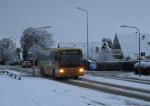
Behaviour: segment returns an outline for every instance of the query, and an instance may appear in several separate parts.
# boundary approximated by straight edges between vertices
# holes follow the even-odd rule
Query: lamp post
[[[87,60],[89,57],[89,50],[88,49],[89,49],[88,36],[88,11],[79,7],[76,8],[86,13],[87,18]]]
[[[141,44],[140,40],[140,36],[141,34],[140,29],[134,26],[130,26],[122,25],[120,27],[128,28],[132,28],[136,29],[139,35],[139,58],[138,56],[139,60],[139,65],[138,69],[139,73],[139,77],[141,77],[141,51],[140,47],[141,49],[140,45],[141,46],[140,42]]]
[[[51,28],[51,26],[43,26],[45,27],[40,27],[34,29],[42,29],[47,28]]]

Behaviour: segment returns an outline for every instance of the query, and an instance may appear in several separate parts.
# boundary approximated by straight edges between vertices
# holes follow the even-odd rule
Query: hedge
[[[122,61],[120,62],[96,62],[97,66],[96,71],[114,71],[112,70],[119,71],[133,71],[134,69],[134,64],[138,61]]]

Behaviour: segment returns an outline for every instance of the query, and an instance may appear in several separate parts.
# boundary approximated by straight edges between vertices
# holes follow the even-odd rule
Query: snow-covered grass
[[[0,74],[0,106],[150,106],[150,103],[148,102],[136,99],[119,96],[105,93],[92,90],[75,86],[70,85],[48,79],[41,78],[35,77],[24,77],[20,80],[17,80],[10,77],[4,74]]]
[[[121,74],[118,76],[122,77],[131,78],[145,80],[149,80],[150,82],[150,75],[143,75],[139,76],[138,74],[134,74],[134,72],[130,72],[130,73]]]
[[[137,88],[145,90],[149,90],[150,92],[150,85],[138,83],[126,81],[114,79],[109,78],[105,78],[98,76],[99,77],[90,75],[86,75],[82,78],[93,80],[96,81],[103,82],[111,84],[120,85],[128,87]]]

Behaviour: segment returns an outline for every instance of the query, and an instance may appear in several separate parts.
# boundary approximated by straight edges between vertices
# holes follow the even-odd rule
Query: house
[[[112,51],[113,56],[117,59],[138,59],[139,53],[139,35],[135,33],[134,35],[134,33],[132,34],[126,33],[128,34],[116,34],[113,42],[113,46],[111,51]],[[141,49],[141,55],[142,59],[150,59],[150,34],[141,34],[140,38],[141,38],[140,42],[141,41],[140,47],[141,45],[140,51]]]
[[[123,59],[124,58],[124,54],[123,54],[121,45],[120,44],[120,40],[119,42],[118,38],[117,34],[116,34],[114,39],[111,51],[114,58],[119,59]]]

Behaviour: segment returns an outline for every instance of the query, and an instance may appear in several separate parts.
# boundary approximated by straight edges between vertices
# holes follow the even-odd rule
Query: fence
[[[9,76],[18,80],[21,80],[21,76],[16,74],[16,73],[11,72],[7,71],[6,70],[6,74]]]

